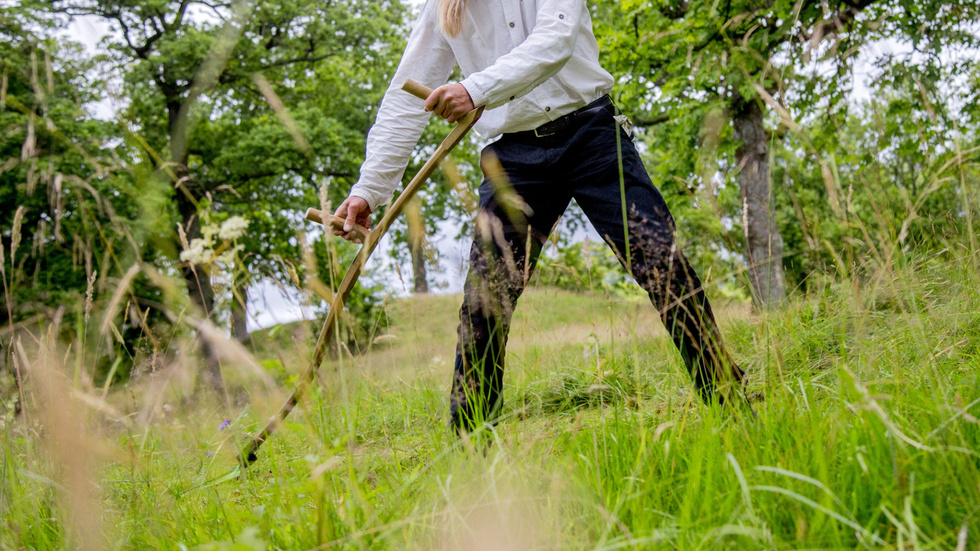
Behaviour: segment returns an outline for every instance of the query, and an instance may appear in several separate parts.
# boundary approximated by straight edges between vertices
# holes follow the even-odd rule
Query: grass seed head
[[[24,206],[19,206],[16,211],[14,216],[11,235],[11,253],[10,251],[12,265],[14,264],[16,252],[22,238],[21,231],[22,222],[25,210]]]

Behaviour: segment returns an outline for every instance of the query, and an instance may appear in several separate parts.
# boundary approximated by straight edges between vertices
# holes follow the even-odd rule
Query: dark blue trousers
[[[543,244],[573,197],[597,230],[642,288],[648,292],[704,400],[722,399],[744,375],[724,349],[721,336],[699,278],[675,243],[675,226],[664,199],[652,183],[631,140],[615,120],[615,107],[607,103],[563,130],[547,137],[536,137],[533,132],[506,135],[485,149],[481,160],[485,178],[479,190],[480,204],[461,313],[451,398],[451,422],[456,429],[470,431],[487,421],[493,424],[499,412],[507,337],[514,308],[532,273]]]

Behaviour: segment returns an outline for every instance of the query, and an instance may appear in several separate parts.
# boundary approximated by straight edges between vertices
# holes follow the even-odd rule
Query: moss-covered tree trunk
[[[164,85],[163,90],[168,100],[168,130],[171,146],[171,157],[175,163],[174,173],[176,180],[175,198],[182,226],[188,243],[202,237],[197,204],[204,196],[200,181],[193,176],[187,166],[186,141],[187,135],[186,120],[181,120],[180,113],[182,105],[176,92],[168,90]],[[210,320],[214,310],[214,292],[207,266],[189,262],[181,268],[190,300],[200,309],[203,316]],[[201,382],[220,396],[225,396],[225,388],[216,352],[211,344],[198,331],[197,338],[204,361]]]
[[[778,306],[785,299],[785,284],[782,264],[783,250],[783,240],[775,221],[772,201],[768,142],[769,134],[764,125],[762,110],[757,101],[738,98],[733,102],[732,114],[736,141],[741,142],[736,152],[736,158],[739,169],[738,175],[743,211],[743,227],[746,249],[745,253],[754,307],[758,310],[770,309]]]

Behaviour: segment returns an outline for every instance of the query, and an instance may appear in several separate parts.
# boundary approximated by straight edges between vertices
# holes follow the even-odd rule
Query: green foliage
[[[335,328],[334,336],[337,346],[332,347],[335,354],[345,354],[356,353],[369,347],[375,338],[383,334],[387,326],[387,319],[384,313],[384,303],[388,301],[385,286],[362,277],[358,281],[345,302],[345,306],[339,327]],[[337,289],[348,268],[354,261],[358,248],[352,244],[330,235],[322,238],[314,247],[317,270],[316,277],[333,289]],[[321,315],[325,318],[332,296],[322,296],[324,308],[321,308]]]
[[[605,243],[595,243],[588,240],[580,243],[571,243],[554,249],[553,253],[547,251],[542,254],[535,269],[534,281],[536,285],[540,285],[575,291],[597,291],[624,296],[641,296],[645,293],[636,285],[625,270],[617,257]]]
[[[968,163],[976,137],[970,86],[944,93],[942,84],[976,77],[976,66],[963,57],[946,64],[936,61],[957,48],[972,48],[977,39],[963,22],[976,7],[879,1],[836,5],[782,1],[764,5],[747,1],[663,3],[634,0],[594,3],[593,12],[604,63],[617,77],[616,99],[640,126],[638,142],[650,171],[676,218],[682,246],[702,272],[732,277],[742,271],[742,206],[736,177],[739,170],[731,121],[734,101],[763,101],[758,90],[771,95],[790,117],[768,117],[776,221],[787,242],[784,263],[792,283],[804,288],[808,279],[852,262],[829,251],[845,241],[850,259],[880,254],[865,236],[883,232],[902,245],[942,249],[944,240],[964,229],[975,177]],[[66,114],[100,98],[101,83],[88,78],[94,67],[109,68],[123,80],[125,134],[110,124],[89,120],[89,128],[66,126],[75,143],[90,143],[96,136],[117,136],[111,152],[117,176],[100,180],[118,201],[114,211],[135,222],[127,227],[150,260],[166,271],[178,270],[176,221],[187,225],[206,210],[221,216],[245,215],[251,223],[231,295],[243,295],[258,276],[302,284],[306,276],[296,231],[309,228],[299,215],[307,206],[336,205],[355,181],[366,134],[404,42],[408,11],[401,3],[368,1],[212,4],[179,1],[86,3],[65,0],[44,7],[29,2],[21,12],[100,16],[114,26],[103,55],[89,61],[73,58],[78,67],[55,71],[58,81],[78,83],[70,93],[49,95],[47,106]],[[475,140],[458,150],[457,163],[470,190],[439,175],[419,196],[426,234],[448,219],[466,234],[472,207],[472,183],[479,179]],[[856,55],[868,40],[908,39],[929,56],[883,56],[873,104],[851,106],[844,99]],[[187,162],[190,209],[168,185],[149,181],[171,170],[170,161]],[[409,179],[449,126],[435,123],[428,128],[405,175]],[[393,229],[393,256],[404,261],[410,231],[401,221]],[[94,173],[91,161],[70,159],[64,169]],[[10,78],[11,102],[18,86],[30,88],[30,73]],[[963,160],[945,137],[950,126],[958,129]],[[61,279],[58,267],[40,269],[39,278]],[[820,58],[833,72],[810,71]],[[225,59],[218,74],[208,72],[215,59]],[[833,16],[842,16],[842,28],[827,27]],[[18,67],[31,65],[23,52]]]
[[[142,179],[140,162],[132,158],[125,136],[116,125],[95,119],[86,110],[87,105],[98,100],[105,83],[93,78],[96,72],[91,61],[84,59],[77,44],[44,37],[49,28],[29,14],[14,9],[0,14],[0,72],[3,76],[3,101],[0,107],[0,199],[0,241],[4,302],[0,315],[0,323],[32,326],[57,320],[73,338],[90,338],[100,331],[88,321],[106,307],[118,281],[130,267],[155,256],[153,241],[160,236],[160,221],[170,214],[152,203],[162,190]],[[147,331],[167,326],[163,313],[149,305],[160,301],[160,293],[143,277],[136,278],[123,306],[121,325],[100,345],[90,351],[94,377],[101,380],[116,360],[126,358],[116,374],[124,378],[140,353],[153,347]],[[3,363],[9,363],[9,350],[5,342]]]
[[[370,0],[215,3],[188,1],[91,3],[65,0],[45,5],[50,15],[99,16],[115,30],[102,41],[106,51],[97,61],[122,80],[126,106],[119,115],[139,138],[139,151],[153,162],[157,177],[169,182],[168,210],[176,211],[190,241],[199,237],[197,220],[209,212],[220,216],[243,215],[250,221],[249,232],[240,240],[245,249],[239,258],[243,268],[234,279],[233,295],[244,301],[249,286],[262,276],[290,283],[296,274],[305,278],[296,233],[310,227],[301,215],[308,207],[321,207],[320,188],[328,190],[323,199],[334,203],[355,182],[364,147],[365,137],[402,45],[403,5],[399,0],[380,2]],[[169,269],[183,268],[188,288],[206,314],[221,313],[226,304],[215,304],[211,279],[177,262],[175,250],[180,244],[173,221],[161,224],[155,215],[152,224],[168,229],[170,257],[158,260]]]
[[[907,243],[941,250],[942,241],[963,228],[959,215],[976,181],[973,173],[959,177],[963,164],[951,163],[957,148],[945,137],[952,128],[961,134],[961,152],[977,141],[975,118],[962,120],[961,114],[971,116],[977,87],[961,84],[977,75],[973,56],[959,53],[976,47],[979,39],[971,24],[980,8],[976,3],[881,1],[828,3],[789,1],[663,2],[632,0],[596,3],[593,12],[604,63],[618,78],[616,99],[636,121],[648,168],[675,216],[684,248],[699,266],[726,272],[738,272],[740,263],[731,253],[743,251],[743,216],[736,178],[739,169],[731,123],[741,101],[761,102],[770,111],[768,118],[776,224],[785,241],[784,263],[791,283],[804,286],[810,276],[836,269],[842,261],[828,252],[842,242],[866,242],[849,253],[853,259],[874,253],[865,235],[885,231]],[[880,40],[906,42],[915,48],[910,54],[886,54],[874,62],[883,75],[870,85],[874,102],[858,106],[848,99],[856,80],[855,63],[866,46]]]

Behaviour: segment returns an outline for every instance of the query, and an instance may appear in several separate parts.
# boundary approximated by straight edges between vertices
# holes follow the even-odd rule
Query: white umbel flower
[[[180,253],[180,257],[181,261],[188,262],[195,264],[203,264],[210,261],[214,251],[207,247],[207,242],[203,239],[193,239],[189,247]]]
[[[221,254],[217,256],[214,260],[216,262],[228,265],[231,265],[235,263],[237,254],[244,250],[244,245],[239,244],[233,247],[230,247]]]
[[[218,237],[223,240],[234,240],[243,235],[249,224],[249,221],[240,216],[233,216],[223,222],[218,233]]]

